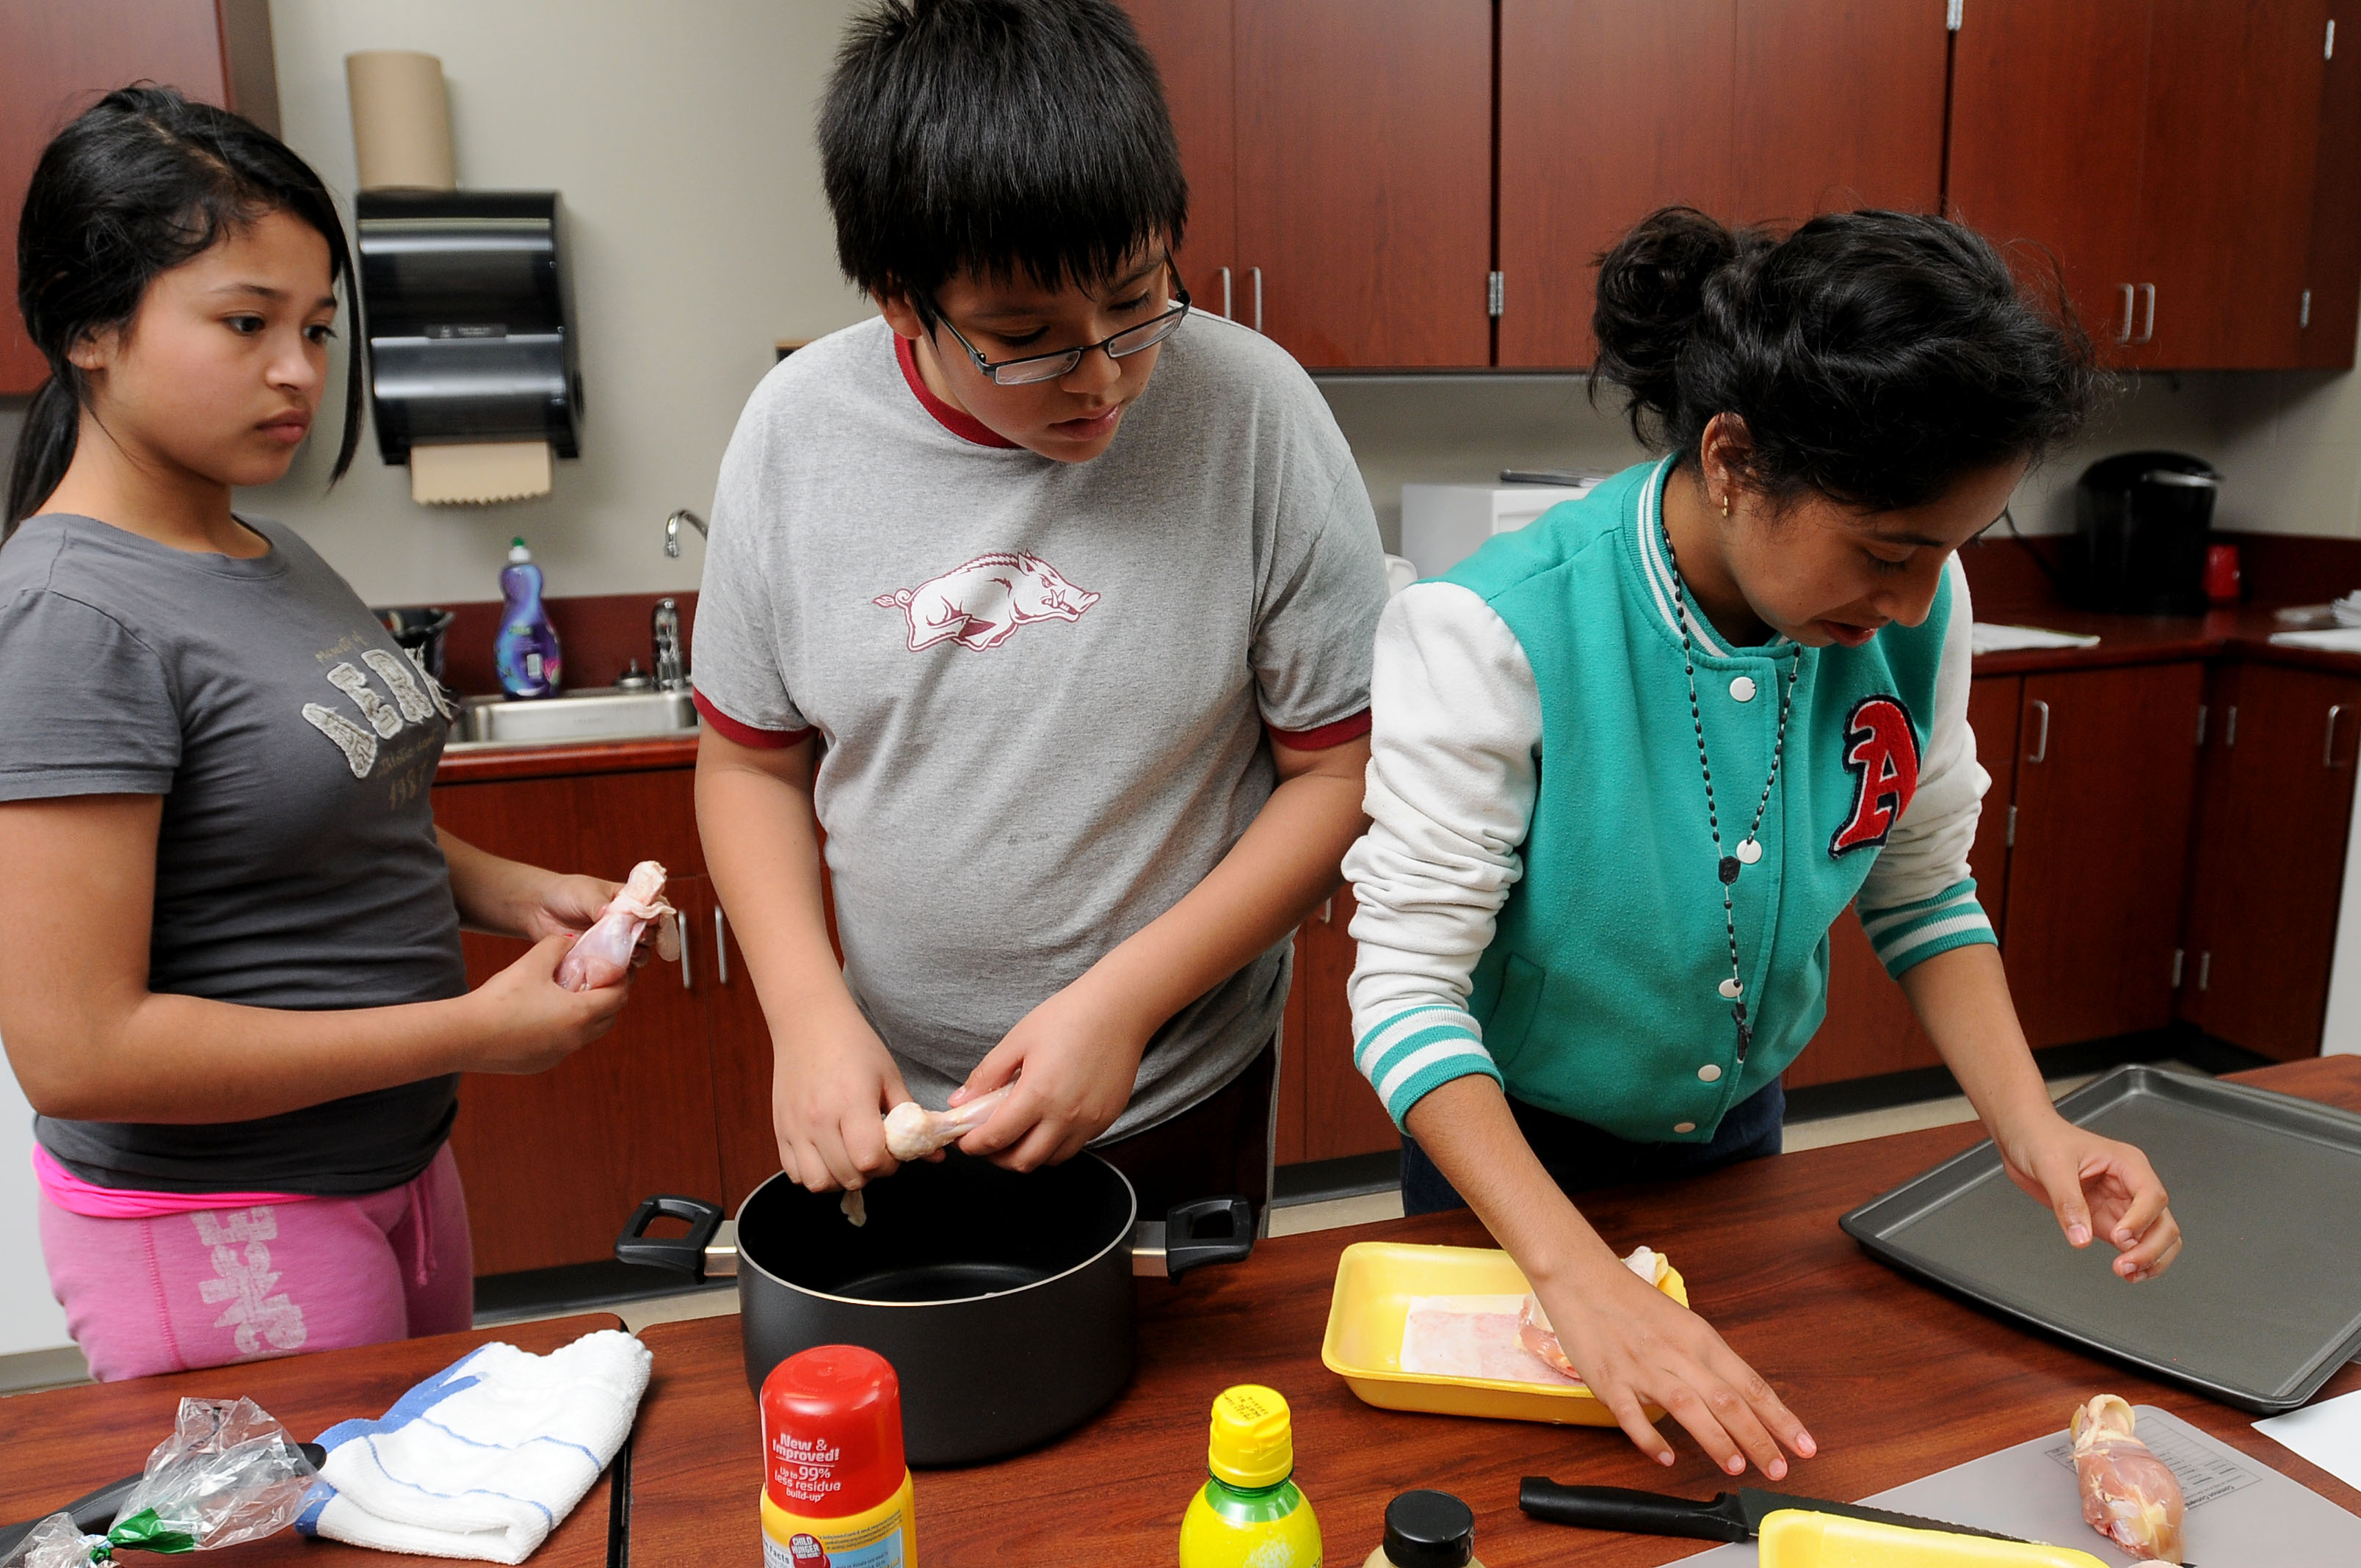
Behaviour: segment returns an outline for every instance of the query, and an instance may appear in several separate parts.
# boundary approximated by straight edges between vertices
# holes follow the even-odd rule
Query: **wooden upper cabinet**
[[[1467,367],[1489,363],[1490,195],[1492,22],[1488,0],[1235,0],[1238,318],[1262,329],[1310,368]]]
[[[1823,213],[1874,206],[1932,214],[1941,198],[1948,31],[1941,0],[1747,0],[1736,7],[1733,165],[1740,219],[1795,223]]]
[[[1236,280],[1235,273],[1236,179],[1235,150],[1235,86],[1231,0],[1122,0],[1159,71],[1190,187],[1190,214],[1185,242],[1175,258],[1197,310],[1234,316]]]
[[[29,341],[15,306],[16,283],[15,234],[32,171],[44,148],[59,130],[106,92],[143,80],[177,87],[192,98],[236,109],[276,135],[280,126],[267,0],[9,0],[0,6],[0,207],[9,241],[0,248],[0,395],[30,393],[46,378],[47,366]]]
[[[2249,368],[2297,364],[2309,262],[2328,6],[2325,0],[2154,0],[2140,223],[2138,364],[2159,367]]]
[[[1597,349],[1591,328],[1598,258],[1633,225],[1657,207],[1677,202],[1727,217],[1733,206],[1730,90],[1735,77],[1734,0],[1664,0],[1644,5],[1605,4],[1598,0],[1501,0],[1499,53],[1499,252],[1504,300],[1498,345],[1502,367],[1573,367],[1591,364]]]
[[[2031,241],[2022,262],[2038,269],[2043,247],[2058,257],[2082,322],[2110,364],[2147,368],[2254,368],[2350,365],[2361,289],[2361,86],[2327,57],[2329,0],[1971,0],[1957,41],[1948,188],[1951,214],[1999,241]]]
[[[1504,298],[1498,363],[1517,367],[1585,367],[1596,356],[1590,328],[1597,258],[1641,217],[1665,204],[1692,204],[1727,221],[1793,224],[1823,212],[1873,205],[1932,212],[1941,193],[1946,33],[1940,0],[1668,0],[1643,5],[1605,0],[1500,0],[1499,250]]]
[[[2128,364],[2137,321],[2138,234],[2151,0],[1976,0],[1957,38],[1947,204],[1949,214],[2003,245],[2022,277],[2061,276],[2086,331],[2110,363]]]

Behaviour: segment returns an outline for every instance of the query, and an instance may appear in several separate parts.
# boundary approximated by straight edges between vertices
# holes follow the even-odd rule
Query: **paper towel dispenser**
[[[406,463],[413,445],[545,441],[558,457],[577,457],[582,390],[558,194],[553,192],[364,191],[357,198],[359,268],[371,362],[371,412],[382,456],[389,465]]]

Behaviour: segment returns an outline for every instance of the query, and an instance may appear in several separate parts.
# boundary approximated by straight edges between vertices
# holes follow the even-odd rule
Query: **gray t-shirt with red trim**
[[[1199,883],[1245,832],[1276,785],[1267,734],[1312,749],[1366,732],[1374,631],[1387,592],[1374,513],[1346,444],[1310,378],[1270,341],[1216,316],[1184,323],[1105,454],[1074,466],[1013,447],[925,393],[900,342],[879,318],[829,334],[777,366],[749,400],[720,470],[695,631],[694,682],[709,722],[739,740],[785,745],[816,729],[824,746],[815,785],[849,986],[921,1100],[938,1105],[1011,1026]],[[1176,1115],[1226,1084],[1273,1038],[1289,985],[1289,945],[1282,942],[1177,1014],[1148,1044],[1128,1108],[1105,1136],[1119,1139]]]

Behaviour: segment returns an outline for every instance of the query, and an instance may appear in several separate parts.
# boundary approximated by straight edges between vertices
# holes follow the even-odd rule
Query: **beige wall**
[[[508,538],[527,535],[558,594],[694,587],[702,558],[693,538],[677,562],[660,553],[660,521],[675,507],[708,508],[718,463],[744,398],[773,361],[775,338],[815,336],[866,313],[837,271],[811,137],[814,106],[851,0],[274,0],[272,14],[285,138],[348,198],[355,167],[342,60],[350,50],[414,48],[441,56],[449,85],[460,182],[474,188],[557,188],[566,199],[586,393],[582,458],[558,464],[554,494],[537,501],[484,508],[418,508],[408,498],[408,469],[382,465],[370,441],[337,488],[324,492],[328,443],[316,435],[284,482],[239,498],[242,505],[294,524],[375,603],[492,598]]]

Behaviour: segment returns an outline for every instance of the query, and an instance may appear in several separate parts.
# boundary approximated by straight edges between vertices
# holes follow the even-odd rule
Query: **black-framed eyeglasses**
[[[1061,378],[1073,370],[1087,354],[1103,349],[1112,359],[1120,359],[1159,344],[1172,334],[1190,313],[1191,300],[1167,255],[1164,267],[1172,282],[1178,302],[1161,315],[1096,342],[1052,353],[1016,357],[996,362],[988,360],[950,321],[930,295],[926,301],[938,321],[951,333],[977,368],[996,385],[1010,386],[1035,384]]]

